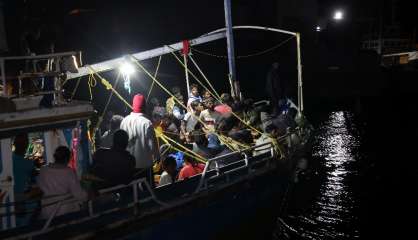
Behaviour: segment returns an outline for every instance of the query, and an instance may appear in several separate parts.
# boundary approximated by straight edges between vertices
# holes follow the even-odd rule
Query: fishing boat
[[[209,239],[218,238],[228,229],[233,229],[253,219],[260,213],[271,213],[285,204],[288,187],[294,180],[300,166],[300,162],[309,152],[309,144],[311,129],[303,115],[302,73],[300,51],[300,34],[279,29],[254,26],[232,26],[227,22],[227,27],[208,33],[196,38],[95,64],[77,67],[81,62],[81,54],[74,52],[22,57],[8,57],[0,59],[3,88],[2,100],[12,107],[0,113],[0,134],[1,144],[0,153],[1,225],[0,239],[150,239],[173,238],[193,239],[198,238]],[[14,180],[12,154],[12,137],[19,133],[39,133],[43,140],[45,151],[44,159],[48,163],[53,161],[53,150],[60,145],[65,145],[71,148],[75,154],[73,158],[75,171],[81,179],[91,161],[91,143],[88,134],[88,120],[95,111],[89,102],[70,101],[63,96],[62,87],[65,81],[95,74],[108,90],[115,91],[110,83],[100,75],[101,72],[117,69],[128,59],[137,64],[156,84],[162,84],[141,65],[139,61],[180,51],[186,52],[189,47],[227,38],[230,73],[229,77],[232,95],[240,97],[239,85],[235,79],[235,68],[232,29],[240,30],[247,29],[280,33],[294,36],[297,44],[298,126],[291,129],[274,141],[270,141],[264,144],[242,147],[230,153],[207,160],[202,173],[178,182],[154,188],[143,178],[137,179],[126,185],[120,185],[100,190],[96,196],[84,200],[74,199],[69,195],[55,196],[54,201],[47,206],[54,207],[53,213],[46,219],[33,221],[28,225],[19,225],[19,219],[38,210],[41,206],[30,208],[25,212],[18,211],[18,206],[25,203],[17,202],[14,191]],[[18,88],[15,93],[8,91],[8,80],[5,68],[9,61],[20,61],[33,63],[45,60],[47,68],[43,72],[36,71],[36,66],[31,73],[20,72],[16,79]],[[51,89],[42,88],[37,92],[25,96],[23,87],[25,78],[42,80],[44,84],[49,81]],[[71,203],[78,203],[82,206],[80,211],[60,216],[55,216],[61,206]],[[182,54],[187,67],[187,54]]]

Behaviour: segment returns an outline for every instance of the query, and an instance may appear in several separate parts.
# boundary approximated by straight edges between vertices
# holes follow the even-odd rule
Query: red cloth
[[[200,163],[194,166],[193,166],[190,164],[186,164],[180,171],[178,178],[179,180],[183,180],[183,179],[191,177],[198,174],[202,173],[205,167],[205,165]]]
[[[216,111],[222,114],[224,114],[231,113],[232,111],[231,107],[229,107],[229,106],[225,104],[220,104],[222,105],[218,105],[213,109]]]
[[[189,51],[190,47],[190,44],[188,40],[183,40],[183,47],[182,51],[183,55],[188,55],[190,50]]]
[[[145,100],[144,96],[140,94],[136,94],[133,99],[132,106],[134,114],[135,113],[142,113],[145,107]]]

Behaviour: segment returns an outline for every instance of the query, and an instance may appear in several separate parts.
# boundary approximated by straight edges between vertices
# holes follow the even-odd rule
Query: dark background
[[[90,64],[117,57],[154,48],[199,36],[207,32],[224,27],[223,1],[192,0],[176,1],[155,0],[151,1],[80,1],[23,0],[17,1],[3,0],[3,7],[9,51],[4,54],[11,55],[22,55],[22,39],[26,40],[32,51],[37,54],[48,53],[53,43],[55,52],[78,50],[83,51],[83,61]],[[232,2],[233,25],[255,25],[276,27],[288,30],[301,32],[304,91],[307,98],[329,98],[374,96],[392,88],[390,74],[379,66],[379,57],[375,52],[360,50],[361,40],[369,36],[376,35],[379,30],[394,24],[398,25],[396,34],[403,37],[415,37],[417,18],[411,1],[331,1],[321,0],[279,1],[267,0],[259,1],[241,0]],[[264,83],[267,72],[272,62],[279,61],[281,76],[288,83],[292,97],[296,100],[296,51],[294,38],[273,51],[263,55],[250,58],[237,59],[237,78],[240,82],[244,96],[259,99],[264,97]],[[235,31],[236,56],[240,56],[255,53],[276,45],[287,39],[286,35],[263,32],[247,31]],[[195,53],[194,57],[208,77],[220,92],[229,92],[226,58],[211,57]],[[170,54],[163,57],[160,69],[160,77],[167,86],[179,85],[185,87],[184,70]],[[222,40],[195,48],[219,55],[226,56],[226,42]],[[138,73],[132,84],[135,92],[147,92],[152,81],[143,74]],[[94,97],[101,103],[108,97],[100,86],[94,89]],[[344,9],[345,19],[339,22],[333,21],[332,14],[337,9]],[[156,67],[157,59],[144,61],[148,69],[153,72]],[[77,97],[88,98],[87,88],[83,87]],[[114,81],[116,75],[112,72],[105,75],[110,81]],[[156,88],[155,95],[165,99],[165,94]],[[317,25],[321,26],[322,32],[314,31]],[[119,108],[118,103],[113,103],[113,108]],[[403,84],[396,82],[398,88],[402,88]],[[68,88],[74,87],[74,83],[69,83]],[[98,109],[104,104],[95,104]],[[404,79],[412,78],[409,74]]]
[[[416,96],[418,92],[416,67],[406,69],[402,67],[386,68],[380,66],[380,57],[375,51],[361,50],[361,40],[372,37],[376,38],[379,32],[389,37],[416,38],[418,15],[413,1],[372,0],[338,1],[324,0],[312,1],[308,0],[276,1],[232,0],[233,25],[257,25],[274,27],[301,32],[305,103],[308,115],[313,119],[321,112],[337,111],[342,109],[356,112],[360,118],[359,123],[365,123],[364,146],[360,153],[364,156],[359,170],[361,177],[356,180],[361,201],[361,226],[367,237],[384,236],[389,232],[394,237],[407,235],[412,232],[416,209],[417,169],[415,149],[418,132],[416,121],[417,109]],[[79,50],[83,52],[83,61],[90,64],[133,53],[197,37],[207,32],[224,27],[223,0],[204,0],[102,1],[2,0],[9,49],[1,55],[22,55],[22,39],[26,40],[36,54],[48,53],[50,44],[54,44],[56,52]],[[294,94],[297,81],[295,42],[291,40],[273,52],[253,58],[237,59],[237,78],[240,82],[244,96],[259,99],[265,98],[264,83],[269,66],[275,61],[279,61],[281,77],[286,80]],[[251,54],[274,46],[288,38],[282,35],[262,32],[238,31],[234,34],[237,56]],[[208,77],[220,92],[230,91],[226,75],[228,71],[226,59],[209,57],[195,53],[194,57]],[[184,69],[169,55],[165,55],[160,70],[162,81],[168,86],[181,85],[185,90]],[[147,92],[152,81],[143,74],[139,73],[132,79],[134,91]],[[218,55],[226,55],[226,43],[222,40],[196,48]],[[93,89],[95,107],[100,111],[110,93],[99,85]],[[87,78],[83,78],[77,98],[88,99]],[[345,19],[338,23],[332,20],[332,12],[338,8],[345,10]],[[125,105],[115,99],[110,106],[112,110],[122,113]],[[145,60],[146,67],[153,73],[158,59]],[[165,101],[166,95],[156,87],[153,93]],[[116,73],[111,72],[103,75],[114,83]],[[130,96],[119,86],[119,90],[128,100]],[[319,24],[322,29],[321,33],[314,30]],[[70,81],[67,88],[72,89],[75,84]],[[390,32],[388,26],[395,26]]]

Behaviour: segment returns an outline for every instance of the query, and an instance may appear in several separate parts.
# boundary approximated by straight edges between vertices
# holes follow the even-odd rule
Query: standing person
[[[33,161],[29,160],[25,156],[29,143],[28,136],[25,132],[17,135],[14,139],[13,146],[14,144],[14,150],[12,156],[13,166],[15,203],[16,216],[16,224],[20,226],[29,224],[32,214],[24,213],[30,211],[33,206],[24,202],[29,199],[32,191],[31,187],[32,177],[34,169],[34,165]]]
[[[271,101],[271,105],[273,106],[273,114],[277,113],[278,104],[280,99],[285,98],[285,85],[281,79],[280,80],[278,70],[279,66],[278,62],[274,62],[271,67],[267,75],[266,84],[265,88],[268,95]]]
[[[108,148],[112,147],[113,138],[113,134],[120,128],[120,125],[123,119],[123,117],[119,115],[113,115],[110,121],[110,129],[105,132],[101,137],[100,142],[100,147],[104,148]]]
[[[127,150],[135,157],[136,162],[135,167],[139,169],[144,170],[144,174],[148,181],[153,186],[154,181],[152,168],[154,159],[158,159],[159,155],[157,141],[156,142],[155,132],[151,121],[144,115],[145,109],[146,104],[144,96],[140,94],[136,94],[133,99],[132,105],[133,109],[131,113],[122,120],[120,128],[128,133],[129,141]]]
[[[29,144],[28,135],[26,134],[20,134],[15,137],[14,142],[14,150],[12,156],[13,163],[14,185],[14,190],[17,201],[25,200],[24,194],[26,190],[28,190],[30,186],[31,178],[34,168],[34,163],[25,157],[26,152]]]

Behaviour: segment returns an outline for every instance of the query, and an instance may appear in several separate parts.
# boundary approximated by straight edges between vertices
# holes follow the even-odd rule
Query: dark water
[[[311,167],[310,179],[301,179],[309,185],[304,186],[303,182],[295,185],[293,191],[290,208],[298,208],[296,209],[290,209],[287,215],[279,219],[278,223],[281,231],[276,234],[276,239],[288,238],[315,239],[352,239],[359,238],[360,232],[358,215],[359,209],[359,199],[355,191],[354,181],[359,175],[357,164],[361,157],[359,153],[359,148],[362,142],[362,137],[357,125],[353,121],[354,116],[351,112],[345,111],[334,111],[326,114],[326,118],[317,126],[312,153],[311,164],[317,165]]]
[[[417,165],[418,158],[416,153],[417,143],[418,122],[415,117],[418,109],[412,104],[395,105],[390,99],[375,99],[361,104],[361,108],[356,108],[352,105],[324,111],[314,114],[314,124],[316,128],[314,143],[308,174],[292,187],[289,199],[289,204],[285,212],[278,217],[277,226],[271,239],[368,239],[378,237],[410,238],[418,233],[415,229],[417,221],[418,170]]]

